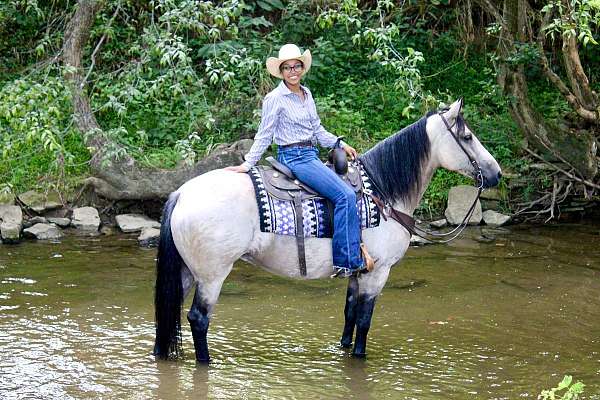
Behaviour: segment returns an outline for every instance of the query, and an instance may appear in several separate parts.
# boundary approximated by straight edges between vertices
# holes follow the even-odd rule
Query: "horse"
[[[306,276],[301,276],[294,237],[261,232],[254,189],[248,174],[219,170],[213,170],[191,179],[170,195],[164,206],[156,266],[155,309],[155,324],[156,332],[154,355],[160,359],[177,359],[181,353],[181,315],[184,297],[195,287],[195,293],[187,318],[191,328],[197,363],[208,363],[210,359],[207,340],[210,318],[224,282],[239,258],[280,276],[302,279],[319,279],[329,277],[332,271],[331,238],[306,238]],[[440,167],[480,180],[484,188],[496,186],[501,178],[500,166],[468,127],[461,113],[463,102],[461,98],[443,110],[430,112],[418,121],[380,142],[357,158],[388,206],[412,216],[436,169]],[[365,357],[367,337],[376,300],[387,280],[391,267],[401,260],[410,244],[411,235],[405,227],[391,219],[382,219],[379,226],[363,230],[362,239],[377,264],[371,272],[349,278],[344,312],[345,320],[340,345],[350,349],[356,331],[352,356]]]

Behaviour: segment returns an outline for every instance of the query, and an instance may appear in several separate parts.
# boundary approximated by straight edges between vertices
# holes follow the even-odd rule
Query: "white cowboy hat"
[[[294,59],[302,61],[304,68],[302,72],[302,75],[306,74],[311,67],[312,59],[311,53],[308,49],[303,54],[295,44],[285,44],[280,49],[277,58],[273,57],[269,57],[266,62],[266,67],[270,74],[278,78],[283,79],[280,67],[283,62]]]

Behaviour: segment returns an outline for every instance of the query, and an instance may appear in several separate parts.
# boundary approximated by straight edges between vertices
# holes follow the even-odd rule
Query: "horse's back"
[[[188,203],[192,203],[208,207],[219,207],[232,204],[224,204],[233,197],[254,197],[254,191],[249,176],[245,174],[219,169],[207,172],[192,179],[183,184],[177,191],[179,194],[179,204]]]

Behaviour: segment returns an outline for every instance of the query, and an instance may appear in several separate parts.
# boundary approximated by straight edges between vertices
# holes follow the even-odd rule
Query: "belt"
[[[285,149],[295,147],[314,147],[313,143],[310,141],[302,141],[304,142],[299,142],[293,143],[286,145],[279,145],[278,148],[281,149]]]

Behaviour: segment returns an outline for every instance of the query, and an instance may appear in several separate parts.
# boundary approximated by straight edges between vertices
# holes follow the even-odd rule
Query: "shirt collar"
[[[283,95],[287,95],[294,94],[285,84],[286,83],[282,80],[278,86],[278,88],[279,92]],[[303,91],[304,93],[308,93],[307,92],[306,88],[302,85],[300,85],[300,87]]]

